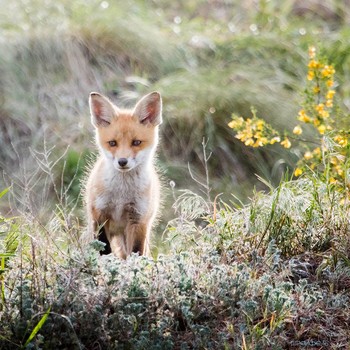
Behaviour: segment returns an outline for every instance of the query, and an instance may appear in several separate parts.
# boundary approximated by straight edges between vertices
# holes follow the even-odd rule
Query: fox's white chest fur
[[[149,176],[149,171],[146,171],[142,168],[134,169],[125,173],[118,172],[114,167],[109,164],[103,164],[103,174],[102,183],[105,190],[98,195],[96,197],[94,205],[96,209],[108,213],[114,221],[119,222],[122,227],[126,224],[122,222],[125,220],[125,207],[130,204],[134,205],[136,210],[142,215],[146,214],[149,204],[149,198],[143,194],[151,187],[151,180]]]

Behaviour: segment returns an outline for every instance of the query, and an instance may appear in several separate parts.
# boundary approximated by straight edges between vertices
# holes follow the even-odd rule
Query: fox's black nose
[[[118,164],[122,167],[125,167],[127,165],[128,161],[126,158],[121,158],[118,160]]]

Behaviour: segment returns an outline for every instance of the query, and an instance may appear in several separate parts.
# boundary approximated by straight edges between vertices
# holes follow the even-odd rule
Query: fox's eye
[[[132,142],[132,146],[139,146],[140,145],[142,141],[138,140],[133,140]]]
[[[110,141],[108,143],[111,147],[115,147],[117,144],[118,143],[114,140]]]

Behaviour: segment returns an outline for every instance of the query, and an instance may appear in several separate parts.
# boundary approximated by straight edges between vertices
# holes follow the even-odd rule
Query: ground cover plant
[[[349,171],[349,104],[349,13],[347,7],[336,1],[317,2],[271,1],[249,2],[146,2],[130,1],[123,4],[91,0],[67,2],[15,2],[2,10],[14,16],[1,16],[1,26],[8,40],[0,43],[3,49],[0,58],[1,120],[1,140],[0,157],[3,174],[0,183],[0,349],[340,349],[348,349],[350,336],[350,308]],[[79,183],[91,153],[91,135],[86,132],[88,123],[86,97],[90,91],[97,89],[125,103],[152,89],[160,89],[164,98],[166,120],[159,162],[166,169],[164,187],[170,194],[164,206],[163,220],[150,257],[131,256],[126,261],[98,254],[104,245],[96,240],[85,246],[79,240],[85,229],[79,194]]]
[[[242,207],[214,204],[192,192],[184,192],[175,203],[178,217],[169,224],[170,253],[156,254],[149,258],[134,255],[125,261],[110,256],[100,257],[101,242],[95,241],[83,249],[76,238],[81,228],[73,218],[66,223],[58,211],[47,229],[38,222],[25,218],[3,220],[2,229],[6,234],[1,257],[3,261],[1,275],[2,289],[0,345],[2,349],[26,348],[127,349],[174,349],[181,348],[210,349],[214,348],[275,349],[310,347],[329,349],[346,348],[349,338],[349,292],[350,274],[349,259],[348,200],[344,204],[342,193],[332,190],[330,185],[316,176],[292,181],[284,181],[269,194],[257,193],[249,205]]]

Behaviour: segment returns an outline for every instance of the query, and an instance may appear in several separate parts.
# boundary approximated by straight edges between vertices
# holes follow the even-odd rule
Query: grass
[[[40,221],[27,220],[20,223],[20,236],[15,254],[6,258],[6,270],[2,274],[4,290],[1,312],[3,327],[0,344],[2,349],[14,349],[30,344],[31,348],[42,348],[111,349],[244,348],[250,349],[298,347],[310,343],[320,348],[335,349],[342,348],[348,342],[350,321],[347,311],[349,300],[348,288],[350,280],[348,225],[347,215],[349,207],[336,198],[337,194],[330,192],[327,184],[316,177],[283,182],[269,194],[256,193],[248,205],[229,205],[217,200],[215,204],[192,192],[183,192],[176,201],[177,218],[168,224],[169,253],[165,255],[155,251],[152,258],[132,256],[125,261],[109,256],[99,257],[100,243],[95,241],[83,250],[76,238],[81,228],[76,219],[64,220],[59,210],[45,227]]]
[[[281,133],[292,130],[305,82],[308,45],[313,44],[335,65],[339,110],[346,114],[349,102],[349,10],[345,5],[333,0],[322,2],[322,11],[309,1],[298,5],[293,1],[228,2],[184,1],[113,2],[85,1],[33,1],[3,6],[0,25],[7,40],[0,41],[0,138],[3,145],[0,150],[1,183],[0,242],[0,349],[277,349],[296,348],[340,349],[347,347],[350,336],[349,300],[350,270],[349,210],[347,175],[342,183],[330,184],[325,160],[325,172],[311,171],[294,180],[286,174],[295,164],[302,150],[296,149],[294,153],[268,148],[253,150],[241,144],[227,126],[232,114],[248,116],[251,106]],[[124,105],[131,105],[141,94],[158,89],[164,97],[164,121],[159,159],[160,168],[164,169],[164,192],[169,192],[163,215],[164,236],[155,235],[151,258],[132,255],[125,262],[109,256],[100,257],[101,243],[95,241],[86,246],[79,240],[85,229],[79,184],[94,153],[87,101],[89,91],[98,90]],[[347,117],[340,127],[349,129]],[[344,162],[345,175],[350,170]]]

